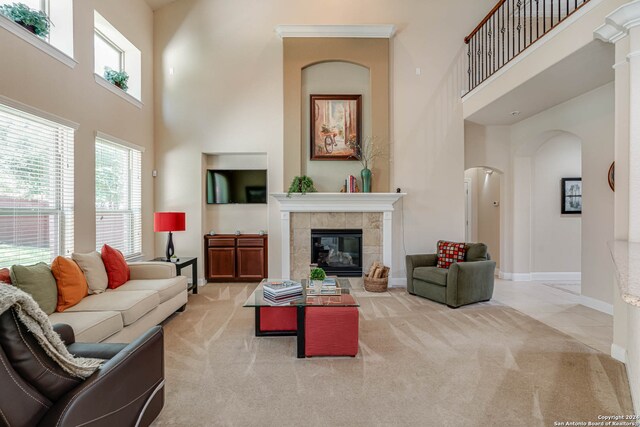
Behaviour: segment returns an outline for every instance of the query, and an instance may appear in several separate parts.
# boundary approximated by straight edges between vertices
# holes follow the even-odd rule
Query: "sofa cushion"
[[[130,271],[122,252],[109,246],[106,243],[102,248],[101,253],[102,259],[106,269],[108,278],[108,289],[115,289],[127,282],[130,278]]]
[[[13,285],[30,294],[44,312],[49,315],[55,311],[58,297],[57,292],[56,282],[49,266],[44,263],[39,263],[34,265],[28,266],[15,265],[11,267],[11,278]]]
[[[107,289],[108,283],[108,278],[105,267],[99,252],[95,251],[88,253],[73,253],[72,258],[79,266],[85,275],[89,289],[89,294],[98,294],[103,292]]]
[[[61,312],[74,305],[80,302],[84,297],[88,295],[88,287],[86,279],[81,269],[73,260],[58,255],[51,264],[51,270],[56,280],[58,296],[56,311]]]
[[[435,267],[418,267],[413,270],[413,278],[417,279],[442,286],[447,286],[447,277],[449,270],[447,269]]]
[[[68,310],[62,313],[52,313],[49,317],[52,324],[61,323],[67,324],[73,328],[76,342],[100,342],[120,331],[124,327],[121,314],[116,311],[78,312],[72,312]]]
[[[465,257],[465,261],[471,262],[476,261],[483,261],[488,259],[488,252],[487,245],[483,243],[467,243],[467,249]]]
[[[437,267],[444,268],[449,268],[451,264],[457,262],[461,262],[465,260],[466,247],[465,243],[460,243],[445,241],[438,241],[437,246],[437,255],[438,259],[437,263]]]
[[[160,303],[163,303],[174,297],[187,289],[187,278],[183,276],[179,276],[168,279],[155,279],[135,280],[131,280],[114,290],[114,292],[123,292],[145,290],[155,291],[158,293]]]
[[[85,312],[108,311],[115,311],[120,312],[124,326],[128,326],[139,319],[159,305],[159,296],[157,292],[144,290],[124,292],[117,292],[110,290],[104,293],[96,295],[91,295],[85,298],[78,304],[68,309],[67,312]]]

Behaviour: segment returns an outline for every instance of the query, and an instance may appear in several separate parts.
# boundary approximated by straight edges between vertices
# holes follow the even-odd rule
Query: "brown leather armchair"
[[[76,356],[107,359],[105,363],[89,377],[83,380],[70,375],[60,368],[40,346],[36,339],[18,320],[12,309],[0,315],[0,426],[108,426],[148,426],[159,415],[164,403],[164,364],[163,331],[159,326],[153,328],[130,344],[99,344],[75,343],[73,330],[67,325],[55,325],[54,329],[60,334],[69,351]]]

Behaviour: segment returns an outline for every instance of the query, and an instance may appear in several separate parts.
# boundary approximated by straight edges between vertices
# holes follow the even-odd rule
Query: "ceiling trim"
[[[630,29],[636,26],[640,25],[640,0],[637,0],[632,2],[622,5],[607,16],[604,24],[597,28],[594,32],[595,37],[605,42],[615,43],[623,38],[628,34]]]
[[[281,38],[299,37],[317,38],[392,38],[396,31],[396,26],[391,24],[385,24],[383,25],[279,25],[275,27],[276,34]]]

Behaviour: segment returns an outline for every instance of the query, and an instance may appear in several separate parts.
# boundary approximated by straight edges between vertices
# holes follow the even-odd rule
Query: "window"
[[[142,78],[141,71],[141,52],[122,34],[114,27],[101,15],[97,12],[94,12],[94,73],[101,78],[104,76],[105,66],[117,71],[125,71],[129,76],[127,93],[139,101],[141,100],[141,82]],[[120,88],[116,93],[121,94]],[[104,80],[97,83],[105,83]]]
[[[49,262],[58,255],[72,255],[74,240],[74,192],[73,149],[74,129],[0,103],[0,171],[0,266],[9,266],[15,264],[32,264],[38,262]]]
[[[133,257],[141,255],[142,250],[141,189],[141,164],[142,150],[114,142],[99,134],[96,140],[96,248],[98,252],[104,243],[120,250],[127,257]]]
[[[124,71],[124,52],[119,47],[100,32],[97,29],[94,34],[95,54],[95,73],[102,75],[105,69],[108,68],[118,71]]]
[[[40,10],[46,13],[49,17],[52,23],[48,37],[45,39],[49,44],[69,57],[73,59],[73,0],[20,0],[20,2],[33,9]],[[18,3],[14,0],[0,0],[0,5]]]

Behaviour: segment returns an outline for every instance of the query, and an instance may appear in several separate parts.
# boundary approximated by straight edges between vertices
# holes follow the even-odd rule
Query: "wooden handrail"
[[[471,39],[488,21],[494,14],[506,1],[507,0],[500,0],[491,10],[484,18],[475,28],[464,40],[465,44],[468,44]]]

